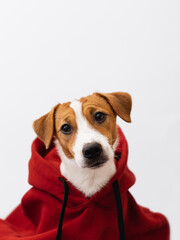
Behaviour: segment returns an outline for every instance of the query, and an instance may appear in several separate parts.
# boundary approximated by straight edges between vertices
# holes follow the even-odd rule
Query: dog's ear
[[[112,93],[107,93],[103,94],[101,93],[97,93],[97,94],[105,99],[111,106],[115,113],[116,114],[125,121],[127,122],[131,122],[131,118],[130,116],[132,105],[132,100],[131,95],[125,92],[114,92]]]
[[[38,137],[44,142],[46,149],[48,149],[50,145],[54,132],[54,128],[55,112],[57,108],[60,104],[58,104],[54,107],[53,107],[51,111],[33,122],[33,128]]]

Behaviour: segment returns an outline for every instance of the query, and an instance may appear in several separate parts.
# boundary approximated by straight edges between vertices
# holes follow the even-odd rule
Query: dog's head
[[[117,137],[116,116],[118,116],[127,122],[131,122],[130,115],[132,102],[131,97],[128,93],[117,92],[108,94],[96,93],[93,94],[74,101],[56,105],[50,112],[33,122],[33,126],[34,130],[39,138],[43,141],[47,149],[49,148],[53,136],[57,139],[59,148],[60,157],[64,157],[76,163],[81,168],[89,168],[93,169],[98,168],[105,164],[108,160],[113,158],[115,148],[117,144]]]

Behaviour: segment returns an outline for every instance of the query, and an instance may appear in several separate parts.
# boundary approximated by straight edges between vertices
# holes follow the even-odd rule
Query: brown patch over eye
[[[103,135],[107,137],[108,140],[110,145],[113,146],[114,143],[117,137],[116,117],[111,107],[107,102],[106,100],[99,96],[95,94],[93,94],[81,99],[82,105],[82,110],[83,114],[86,118],[90,124],[92,126],[98,131],[102,133]]]
[[[65,153],[66,157],[70,158],[74,158],[74,152],[72,151],[72,147],[74,143],[76,136],[77,127],[75,118],[75,114],[73,110],[68,106],[70,106],[70,102],[69,102],[61,105],[56,112],[55,121],[55,128],[56,136],[62,148],[64,153]]]

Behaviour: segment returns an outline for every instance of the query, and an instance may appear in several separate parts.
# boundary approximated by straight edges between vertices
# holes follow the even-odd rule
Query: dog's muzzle
[[[93,143],[88,143],[84,145],[82,152],[85,159],[85,166],[83,167],[93,168],[97,168],[101,166],[107,161],[107,157],[103,154],[103,150],[101,144],[100,144],[96,142],[91,142]]]

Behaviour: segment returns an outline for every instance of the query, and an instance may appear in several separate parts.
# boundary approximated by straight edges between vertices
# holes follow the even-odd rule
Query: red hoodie
[[[90,198],[86,197],[61,175],[59,166],[61,161],[58,155],[53,142],[47,151],[43,143],[37,137],[32,144],[32,155],[29,164],[29,183],[33,186],[24,196],[19,206],[4,220],[0,220],[0,240],[53,240],[57,239],[66,240],[111,240],[126,239],[133,240],[169,240],[169,225],[167,219],[159,213],[153,213],[148,209],[138,205],[131,194],[128,189],[134,184],[135,178],[132,172],[128,169],[127,165],[128,149],[127,142],[120,128],[118,128],[118,135],[120,142],[116,150],[116,157],[115,159],[117,170],[115,175],[103,189]]]

